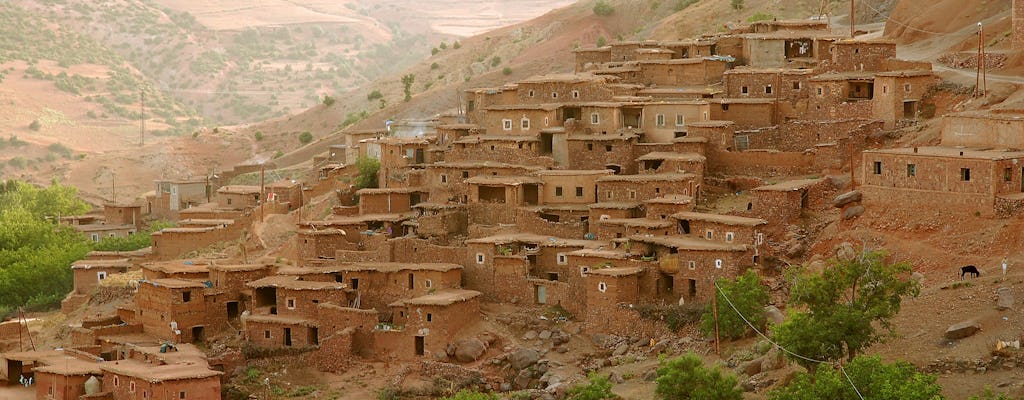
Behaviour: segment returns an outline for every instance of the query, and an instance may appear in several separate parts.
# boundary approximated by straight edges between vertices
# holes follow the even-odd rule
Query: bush
[[[676,331],[684,326],[699,321],[703,309],[699,304],[693,303],[682,305],[659,306],[651,304],[634,306],[634,308],[642,318],[657,321],[663,321],[671,331]]]
[[[684,9],[697,2],[697,0],[678,0],[673,7],[674,11],[678,12],[683,10]]]
[[[367,95],[367,101],[371,101],[383,98],[382,94],[379,90],[375,90],[373,91]]]
[[[743,8],[744,6],[744,0],[731,0],[730,6],[734,9],[739,10]]]
[[[39,131],[41,128],[41,124],[38,120],[34,120],[28,125],[29,129],[35,131]]]
[[[750,23],[754,22],[761,21],[771,20],[775,18],[775,16],[771,14],[767,14],[760,12],[756,12],[755,14],[747,18],[746,22]]]
[[[511,75],[513,71],[511,67],[504,67],[502,71],[503,74],[506,75]]]
[[[65,158],[71,158],[72,154],[72,150],[66,146],[60,143],[54,143],[50,145],[49,144],[48,149],[51,153],[55,153],[60,155]]]
[[[378,188],[378,172],[380,168],[380,161],[374,158],[365,156],[361,156],[356,161],[356,166],[358,171],[358,175],[355,186],[359,189],[364,188]]]
[[[768,290],[761,282],[757,273],[749,269],[744,275],[737,277],[734,281],[719,279],[717,283],[721,291],[716,290],[718,322],[720,335],[728,338],[737,339],[743,337],[751,330],[743,318],[744,316],[758,329],[763,329],[766,323],[766,319],[764,307],[768,304],[769,298]],[[700,331],[706,336],[713,336],[715,331],[715,324],[714,311],[712,305],[708,304],[701,318]],[[733,302],[731,307],[728,301]],[[732,306],[736,307],[735,311]]]
[[[607,43],[607,41],[605,37],[600,35],[596,42],[596,46],[598,47],[602,47],[606,45]]]
[[[490,63],[492,67],[495,67],[501,64],[502,60],[501,57],[497,56],[495,56],[491,58],[491,63]]]
[[[311,132],[307,131],[305,131],[300,134],[299,134],[298,138],[301,144],[305,145],[309,143],[313,140],[313,136]]]
[[[743,398],[741,389],[737,387],[737,380],[735,376],[723,373],[717,368],[706,368],[699,357],[690,351],[684,356],[670,360],[658,368],[655,394],[662,399],[705,399],[728,400],[739,400]]]
[[[453,395],[448,397],[443,398],[442,400],[501,400],[496,394],[479,392],[471,390],[466,389],[462,389]]]
[[[455,41],[452,46],[454,48],[452,49],[457,49],[461,48],[461,43],[459,41]]]
[[[275,159],[282,157],[284,154],[285,153],[281,150],[277,150],[272,158]]]
[[[403,85],[404,97],[403,101],[407,102],[411,100],[411,89],[413,84],[415,80],[415,74],[407,74],[402,77],[401,81]]]
[[[440,68],[439,64],[436,62],[435,62],[431,64],[430,67],[431,70],[436,70]]]
[[[586,385],[577,385],[569,389],[566,398],[569,400],[596,400],[615,399],[619,397],[611,392],[612,384],[608,376],[601,375],[591,372],[588,378],[591,382]]]
[[[264,139],[264,135],[262,131],[258,130],[256,132],[255,130],[254,136],[257,141],[261,141]]]
[[[439,48],[442,49],[442,50],[447,49],[448,46],[446,42],[442,41],[439,45]]]
[[[916,400],[926,400],[941,399],[941,386],[936,383],[936,376],[918,372],[915,366],[902,360],[891,364],[884,364],[878,356],[859,356],[844,366],[845,372],[829,367],[817,368],[815,374],[799,373],[787,386],[770,391],[768,398],[774,400],[828,399],[833,400],[885,399]],[[859,393],[851,386],[851,382],[858,388]]]
[[[334,104],[336,100],[335,99],[334,97],[327,95],[325,95],[322,101],[323,104],[328,107]]]
[[[431,49],[431,54],[434,55],[438,54],[440,51],[437,47]]]
[[[615,10],[613,6],[606,0],[598,0],[593,8],[594,14],[601,16],[607,16],[612,14]]]

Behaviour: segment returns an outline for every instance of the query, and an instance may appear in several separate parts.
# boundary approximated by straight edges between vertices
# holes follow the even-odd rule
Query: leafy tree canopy
[[[742,400],[742,391],[737,385],[737,378],[730,374],[723,373],[717,368],[709,368],[704,366],[702,360],[691,352],[683,356],[668,361],[657,369],[656,392],[658,398],[667,400],[684,399]]]
[[[878,356],[858,356],[844,367],[849,379],[840,370],[823,366],[817,369],[813,375],[809,373],[799,373],[789,385],[772,391],[769,395],[769,400],[860,400],[857,389],[864,400],[942,400],[941,386],[936,383],[936,376],[918,372],[912,364],[902,361],[890,364],[883,363]],[[857,387],[856,391],[850,381]]]
[[[721,291],[716,290],[718,321],[720,336],[736,339],[741,338],[749,333],[750,329],[743,317],[747,318],[756,328],[761,329],[766,325],[766,316],[764,308],[770,300],[767,288],[761,282],[760,278],[754,270],[748,270],[745,274],[738,277],[734,280],[719,279],[717,284]],[[700,331],[707,336],[713,335],[715,327],[714,312],[712,304],[708,304],[701,318]],[[732,306],[727,302],[731,300]]]

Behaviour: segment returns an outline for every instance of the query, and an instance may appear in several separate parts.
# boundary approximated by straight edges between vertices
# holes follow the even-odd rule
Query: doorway
[[[425,344],[424,339],[426,339],[422,336],[416,336],[415,339],[415,355],[419,356],[423,356],[425,352],[425,348],[424,350]]]
[[[309,337],[308,344],[311,345],[319,345],[318,334],[318,328],[314,327],[310,327],[312,328],[309,328]]]
[[[916,118],[916,101],[905,101],[903,104],[903,119],[912,119]]]
[[[199,343],[205,341],[204,332],[204,326],[195,326],[191,328],[192,339],[192,343]]]
[[[680,231],[684,234],[690,234],[691,228],[690,229],[690,224],[688,220],[680,220],[679,224],[680,228]]]
[[[284,328],[284,345],[287,346],[292,346],[292,343],[291,328]]]
[[[239,317],[239,303],[236,301],[226,302],[226,307],[227,315],[229,319],[234,319]]]
[[[697,293],[696,280],[694,279],[689,279],[688,282],[688,290],[687,294],[690,299],[695,298]]]
[[[536,285],[535,289],[536,304],[546,304],[546,286]]]

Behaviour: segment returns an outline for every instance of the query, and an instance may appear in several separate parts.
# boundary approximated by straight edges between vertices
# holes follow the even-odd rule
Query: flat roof
[[[613,173],[613,171],[606,169],[584,170],[562,170],[550,169],[548,170],[542,170],[534,172],[534,175],[543,176],[569,176],[592,175],[604,175]]]
[[[676,194],[671,194],[659,197],[650,199],[644,201],[645,204],[688,204],[693,203],[693,197],[691,196]]]
[[[278,272],[279,276],[286,276],[290,277],[301,275],[330,274],[341,272],[363,272],[370,271],[391,273],[389,272],[412,271],[432,271],[445,272],[453,270],[460,270],[464,267],[460,264],[442,263],[410,263],[388,262],[353,262],[331,265],[324,265],[280,268]]]
[[[117,230],[129,230],[136,229],[136,225],[119,225],[97,224],[86,224],[84,225],[70,225],[75,229],[82,232],[104,231]]]
[[[566,138],[567,140],[574,141],[610,141],[617,140],[626,141],[639,137],[635,134],[631,132],[627,133],[598,134],[593,134],[585,135],[587,134],[572,135]]]
[[[620,175],[603,176],[597,179],[598,182],[639,182],[662,181],[676,181],[691,180],[696,178],[696,175],[689,173],[661,173],[657,174]]]
[[[476,176],[464,180],[464,183],[475,185],[490,185],[513,186],[517,186],[527,184],[540,184],[544,182],[535,177],[527,176]]]
[[[489,244],[505,244],[517,242],[533,243],[545,247],[572,247],[595,248],[609,245],[608,242],[592,240],[572,239],[567,239],[541,235],[530,233],[508,233],[466,240],[465,243],[470,244],[478,243]]]
[[[481,142],[499,141],[518,142],[526,142],[539,141],[538,136],[520,135],[473,135],[461,137],[451,143],[466,144],[471,144]]]
[[[681,212],[670,215],[673,218],[679,220],[688,220],[703,221],[728,225],[751,226],[766,225],[768,221],[757,218],[751,218],[739,216],[720,214],[693,212]]]
[[[246,286],[253,288],[272,287],[279,288],[283,288],[291,290],[338,290],[345,289],[347,285],[337,282],[309,281],[300,280],[300,276],[288,275],[274,275],[246,283]]]
[[[166,287],[174,289],[187,288],[205,288],[206,286],[202,283],[198,281],[173,278],[163,278],[159,279],[144,280],[140,283],[149,284],[155,287]]]
[[[900,155],[919,157],[933,157],[967,159],[998,160],[1016,159],[1024,158],[1024,151],[1011,151],[1007,149],[976,149],[956,147],[934,146],[926,146],[928,147],[906,148],[896,148],[873,150],[865,150],[864,154],[877,154]]]
[[[611,267],[609,268],[594,268],[587,272],[587,274],[599,275],[606,276],[615,277],[619,277],[639,274],[643,270],[638,267]]]
[[[589,209],[631,209],[640,207],[642,204],[638,202],[600,202],[596,203],[589,204]]]
[[[223,186],[217,189],[217,193],[236,194],[253,194],[262,192],[260,186],[244,185],[229,185],[227,186]]]
[[[420,305],[447,306],[459,302],[464,302],[479,297],[482,293],[477,291],[460,289],[443,289],[431,294],[404,300],[400,300],[391,304],[390,306],[415,305]]]
[[[510,169],[539,170],[544,168],[537,166],[523,165],[489,161],[460,161],[458,162],[438,162],[431,164],[427,164],[425,168],[441,168],[464,169],[478,169],[487,168]]]
[[[209,369],[208,365],[195,363],[156,365],[130,359],[102,363],[100,369],[119,375],[135,377],[153,383],[175,380],[199,379],[220,376],[222,372]]]
[[[76,261],[71,264],[71,269],[111,268],[128,268],[133,265],[126,257],[121,259],[95,260],[80,260]]]
[[[173,260],[171,261],[153,262],[141,264],[144,269],[166,273],[204,272],[208,272],[209,262],[194,260]]]
[[[651,152],[637,158],[636,161],[660,160],[686,161],[691,162],[705,162],[706,157],[697,153],[657,152]]]
[[[815,184],[822,182],[824,178],[817,178],[819,179],[814,179],[792,180],[770,185],[762,186],[752,189],[756,191],[790,191],[802,189]]]
[[[244,318],[246,322],[252,322],[267,323],[285,325],[299,325],[311,327],[318,327],[317,323],[304,318],[294,316],[274,315],[255,315],[246,315]]]
[[[645,218],[610,218],[597,221],[599,225],[621,225],[627,227],[661,228],[666,228],[674,226],[674,223],[663,220],[657,220]]]
[[[514,104],[485,106],[484,110],[491,111],[501,111],[524,110],[554,111],[560,108],[561,104],[553,104],[549,103],[539,104],[523,104],[518,103]]]
[[[608,78],[603,76],[596,75],[588,73],[581,73],[577,74],[571,73],[565,73],[561,74],[553,74],[532,76],[517,82],[520,84],[531,84],[554,83],[574,83],[597,82],[606,82]]]
[[[627,259],[627,254],[622,251],[599,249],[579,249],[581,250],[576,250],[566,253],[568,256],[591,257],[607,259]]]
[[[424,192],[427,190],[419,187],[402,187],[398,188],[365,188],[357,190],[355,194],[362,195],[389,194],[396,193],[403,194],[419,192]]]
[[[749,249],[746,245],[739,245],[694,238],[683,236],[656,236],[634,235],[629,237],[629,240],[644,243],[649,243],[682,250],[705,251],[745,251]]]
[[[212,264],[208,266],[209,270],[217,271],[238,272],[253,271],[257,271],[267,269],[273,266],[272,264],[234,264],[224,265],[216,264]]]

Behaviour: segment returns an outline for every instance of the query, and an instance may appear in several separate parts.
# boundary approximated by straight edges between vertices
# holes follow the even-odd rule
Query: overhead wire
[[[761,337],[785,353],[806,361],[822,364],[832,364],[837,365],[857,395],[860,400],[864,400],[863,396],[846,371],[842,364],[825,360],[820,360],[801,355],[790,350],[779,344],[768,337],[749,321],[736,307],[731,301],[717,282],[714,282],[714,286],[737,315],[752,329]]]
[[[886,20],[902,27],[906,29],[922,33],[934,35],[944,35],[949,33],[929,31],[924,29],[916,28],[905,23],[899,21],[892,18],[887,14],[883,14],[881,11],[870,5],[870,3],[866,1],[862,1],[861,3],[879,15],[883,15]]]

